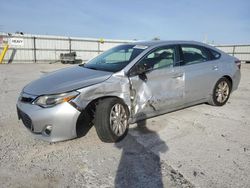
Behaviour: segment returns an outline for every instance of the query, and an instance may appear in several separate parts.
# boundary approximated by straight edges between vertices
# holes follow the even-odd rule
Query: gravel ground
[[[48,72],[70,65],[52,64],[14,64],[0,66],[0,129],[0,187],[249,187],[250,183],[250,94],[250,65],[242,64],[242,79],[239,89],[231,97],[227,105],[220,107],[213,107],[205,104],[191,107],[144,121],[137,125],[131,125],[128,136],[121,143],[111,144],[101,143],[92,127],[86,136],[73,140],[51,144],[34,138],[17,119],[15,104],[20,91],[24,85]]]

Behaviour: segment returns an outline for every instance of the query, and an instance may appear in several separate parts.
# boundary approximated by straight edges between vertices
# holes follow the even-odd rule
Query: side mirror
[[[137,73],[140,79],[144,81],[147,81],[147,77],[145,73],[146,73],[148,69],[146,65],[147,64],[138,64],[137,67]]]
[[[144,81],[148,81],[147,80],[146,72],[151,71],[149,70],[153,70],[149,68],[146,63],[141,63],[139,64],[138,64],[131,69],[128,75],[131,76],[137,76],[135,75],[139,76],[140,79]]]
[[[148,70],[148,68],[146,64],[138,64],[137,67],[137,73],[138,75],[143,74]]]

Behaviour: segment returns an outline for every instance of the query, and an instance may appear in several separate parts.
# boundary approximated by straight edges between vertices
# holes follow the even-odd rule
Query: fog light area
[[[46,136],[50,136],[52,129],[52,125],[46,125],[46,126],[43,131],[42,134]]]

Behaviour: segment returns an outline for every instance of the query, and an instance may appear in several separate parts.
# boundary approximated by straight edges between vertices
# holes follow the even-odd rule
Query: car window
[[[155,50],[149,54],[144,58],[141,60],[139,64],[143,64],[148,69],[155,69],[167,67],[173,66],[173,65],[175,58],[174,47],[163,47]]]
[[[91,69],[98,70],[113,72],[116,72],[121,70],[126,66],[133,60],[141,53],[146,49],[147,49],[147,46],[132,45],[128,44],[124,44],[113,48],[99,55],[93,59],[86,63],[81,65],[80,66]]]
[[[212,55],[212,59],[219,59],[221,56],[222,55],[218,52],[214,50],[210,49],[209,49]]]
[[[197,46],[198,47],[194,46],[181,46],[181,48],[183,55],[183,64],[181,65],[188,65],[192,64],[199,63],[206,61],[210,60],[209,59],[209,56],[207,52],[201,47]]]
[[[129,61],[130,58],[132,53],[133,49],[129,48],[131,49],[124,50],[124,49],[117,52],[111,54],[106,57],[105,58],[105,62],[108,63],[114,63],[126,61]]]

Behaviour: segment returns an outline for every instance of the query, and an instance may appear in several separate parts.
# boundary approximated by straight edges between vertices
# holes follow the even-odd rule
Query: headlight
[[[65,93],[54,95],[47,95],[38,97],[34,102],[34,104],[38,105],[45,108],[50,107],[52,107],[58,104],[65,102],[67,102],[73,99],[79,95],[79,92],[73,91],[74,92]]]

